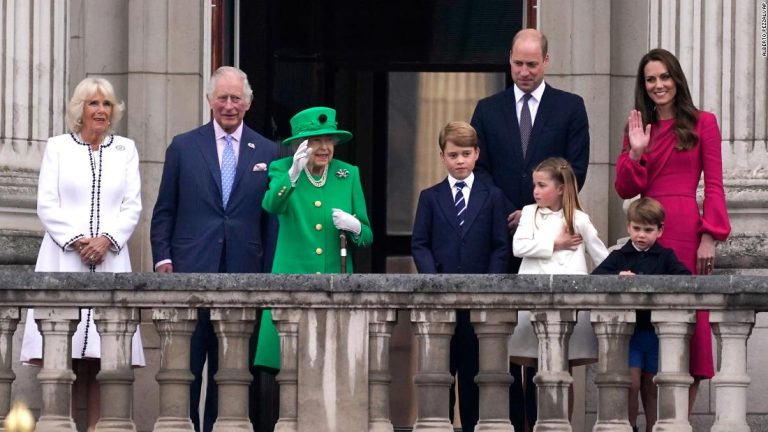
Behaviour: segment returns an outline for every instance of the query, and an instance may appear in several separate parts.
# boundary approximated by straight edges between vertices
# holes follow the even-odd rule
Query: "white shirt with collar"
[[[546,83],[543,81],[536,89],[531,92],[531,97],[528,102],[528,105],[531,116],[531,125],[535,124],[536,114],[546,86]],[[518,123],[519,124],[521,112],[523,104],[523,97],[525,94],[515,83],[514,90]]]
[[[474,173],[470,173],[468,177],[464,179],[465,185],[462,189],[462,193],[465,201],[465,205],[468,205],[469,200],[472,187],[474,180]],[[457,192],[455,185],[459,180],[456,179],[449,174],[448,179],[454,201],[456,196]]]
[[[222,163],[224,149],[226,144],[226,140],[225,138],[228,133],[218,124],[216,120],[213,120],[214,131],[215,135],[218,158],[220,168]],[[237,129],[231,133],[233,149],[235,154],[235,159],[237,162],[239,155],[239,144],[242,136],[243,126],[243,122],[241,122]]]

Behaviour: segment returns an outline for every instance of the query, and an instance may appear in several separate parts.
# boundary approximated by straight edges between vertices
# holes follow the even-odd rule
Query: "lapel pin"
[[[255,144],[254,144],[250,142],[246,145],[250,148],[253,149],[255,148]]]

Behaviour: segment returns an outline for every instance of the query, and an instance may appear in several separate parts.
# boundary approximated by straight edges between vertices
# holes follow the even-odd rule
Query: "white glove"
[[[349,231],[359,237],[361,230],[361,224],[359,220],[354,216],[342,210],[334,208],[332,211],[332,216],[334,225],[337,229],[342,230]]]
[[[307,164],[310,155],[312,151],[312,149],[308,147],[308,140],[304,140],[298,148],[293,157],[293,163],[288,172],[292,186],[296,186],[295,185],[302,171]]]

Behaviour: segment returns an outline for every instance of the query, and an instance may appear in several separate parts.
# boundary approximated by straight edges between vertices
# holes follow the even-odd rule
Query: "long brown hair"
[[[574,215],[577,210],[582,210],[578,194],[578,182],[574,172],[567,160],[559,157],[552,157],[543,161],[535,168],[534,172],[538,172],[547,173],[552,180],[563,186],[563,200],[562,204],[564,217],[566,224],[566,229],[569,234],[575,234],[574,223]]]
[[[655,105],[646,90],[644,68],[651,61],[661,62],[666,68],[676,86],[676,93],[673,104],[675,119],[675,134],[677,138],[677,143],[675,147],[678,150],[685,150],[693,148],[698,142],[699,138],[695,130],[699,110],[694,106],[686,78],[678,60],[673,54],[666,50],[657,48],[650,51],[642,57],[639,64],[636,78],[635,99],[635,109],[642,113],[644,127],[649,123],[655,123],[659,120]]]

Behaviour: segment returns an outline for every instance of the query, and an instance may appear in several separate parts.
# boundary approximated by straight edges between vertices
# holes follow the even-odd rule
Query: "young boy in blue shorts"
[[[631,275],[641,274],[660,275],[691,275],[690,271],[679,261],[673,251],[659,245],[655,242],[663,233],[665,214],[662,205],[652,198],[645,197],[632,202],[627,212],[627,230],[631,238],[623,247],[611,253],[591,274],[608,274]],[[658,369],[658,340],[651,322],[649,310],[637,310],[635,329],[630,341],[629,358],[631,381],[629,397],[629,419],[634,432],[638,431],[636,424],[638,413],[638,392],[642,400],[646,419],[646,432],[651,432],[657,417],[657,390],[653,379]]]

